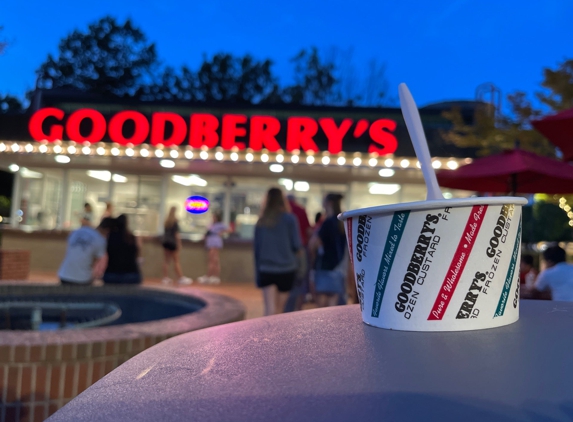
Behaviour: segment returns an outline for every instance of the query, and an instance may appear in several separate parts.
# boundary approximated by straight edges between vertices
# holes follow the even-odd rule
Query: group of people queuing
[[[162,246],[164,251],[163,272],[162,284],[172,284],[174,280],[169,277],[169,268],[172,264],[179,284],[188,285],[194,281],[190,278],[184,276],[181,268],[180,261],[181,241],[179,224],[176,215],[176,207],[172,206],[170,210],[164,225],[164,234],[162,240]],[[207,273],[197,279],[201,283],[206,283],[219,284],[221,281],[220,275],[221,271],[220,264],[220,251],[223,247],[223,240],[222,236],[229,231],[227,227],[222,221],[222,217],[221,213],[217,211],[213,213],[213,222],[208,228],[204,238],[205,242],[205,246],[208,252]]]
[[[573,265],[566,262],[566,251],[559,246],[551,246],[543,251],[542,256],[541,271],[537,270],[534,264],[534,257],[530,255],[522,255],[520,267],[521,297],[526,298],[545,299],[549,299],[557,301],[573,301]]]
[[[84,210],[80,218],[80,228],[72,232],[68,239],[66,253],[58,273],[61,283],[71,285],[89,285],[100,278],[106,284],[140,284],[142,280],[142,271],[143,257],[141,239],[133,234],[129,228],[127,215],[122,214],[114,218],[112,204],[108,202],[99,224],[95,225],[92,206],[87,202],[84,206]],[[176,214],[176,208],[172,206],[164,223],[164,233],[161,240],[163,251],[163,284],[175,283],[169,273],[172,266],[176,282],[181,285],[190,285],[194,280],[183,275],[180,262],[180,254],[182,247],[179,224]],[[198,278],[200,283],[220,283],[220,263],[219,252],[223,245],[222,236],[229,230],[222,222],[221,213],[214,212],[213,221],[205,236],[205,244],[208,251],[208,270],[206,275]]]
[[[336,218],[341,211],[342,194],[327,194],[323,201],[323,212],[317,214],[313,226],[309,221],[306,211],[291,194],[287,198],[280,188],[271,188],[267,193],[254,233],[254,251],[256,284],[262,291],[265,316],[302,309],[304,302],[310,300],[320,307],[344,304],[356,300],[356,291],[352,281],[344,224]],[[143,257],[141,240],[129,230],[128,217],[124,214],[114,217],[112,205],[108,203],[101,221],[95,227],[92,209],[86,202],[81,221],[81,227],[69,235],[66,254],[59,271],[59,277],[62,284],[77,285],[88,285],[101,278],[105,284],[141,284]],[[183,274],[180,261],[182,242],[175,207],[171,207],[164,224],[164,233],[161,240],[163,251],[162,282],[166,284],[177,283],[183,285],[191,284],[193,280]],[[220,213],[213,211],[213,221],[205,234],[205,246],[208,252],[207,273],[197,279],[202,283],[221,283],[220,252],[223,246],[223,235],[229,232],[229,228],[224,224]],[[174,280],[170,276],[171,267],[175,274]]]
[[[346,237],[343,224],[336,217],[341,211],[342,194],[327,194],[323,201],[324,217],[318,216],[315,227],[311,227],[306,212],[302,206],[298,204],[293,196],[285,197],[282,190],[278,188],[270,188],[267,194],[254,234],[254,252],[256,284],[262,291],[265,315],[269,315],[301,309],[304,299],[309,295],[313,297],[317,306],[322,307],[347,303],[350,293],[349,273],[350,263],[346,243]]]

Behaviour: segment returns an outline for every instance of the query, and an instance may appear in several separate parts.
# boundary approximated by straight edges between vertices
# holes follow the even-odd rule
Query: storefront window
[[[267,180],[262,180],[259,178],[237,177],[233,178],[230,214],[231,225],[236,236],[243,239],[252,239],[254,236],[254,229],[260,213],[261,209],[267,190],[271,185],[278,186],[278,182],[273,184],[273,179]]]
[[[287,194],[294,196],[297,202],[305,208],[310,222],[314,225],[314,220],[317,213],[323,213],[323,200],[326,195],[330,193],[337,193],[343,195],[345,198],[342,203],[342,208],[345,209],[346,200],[348,195],[348,188],[346,184],[333,184],[311,183],[299,180],[293,180],[293,187],[290,191],[286,185]]]
[[[396,184],[389,182],[372,182],[368,183],[360,182],[352,182],[350,189],[351,192],[348,204],[349,209],[355,209],[383,205],[387,205],[401,202],[404,194],[403,185]]]
[[[79,227],[84,213],[84,206],[87,202],[92,208],[92,225],[98,225],[105,211],[110,191],[109,182],[111,175],[109,171],[95,170],[69,170],[69,195],[67,207],[70,212],[66,214],[69,219],[67,224],[63,227],[74,229]]]
[[[349,205],[350,209],[362,208],[383,205],[421,201],[426,200],[427,190],[425,184],[397,184],[389,182],[382,182],[378,181],[369,183],[359,182],[355,182],[351,183],[351,197]],[[448,189],[443,189],[444,198],[462,198],[471,196],[472,192]]]
[[[140,235],[148,235],[155,234],[159,226],[161,195],[161,176],[141,176],[129,174],[116,175],[114,182],[112,199],[113,211],[113,215],[117,216],[121,214],[126,214],[128,218],[130,229]]]
[[[215,175],[187,174],[141,175],[103,170],[21,168],[18,173],[20,178],[20,227],[31,230],[63,228],[72,229],[79,227],[84,211],[84,204],[89,203],[92,208],[92,221],[95,226],[99,223],[106,209],[106,203],[111,200],[114,217],[124,213],[128,216],[130,228],[138,235],[155,235],[162,232],[163,221],[171,206],[176,206],[183,238],[195,241],[202,240],[213,219],[213,212],[221,213],[224,221],[229,223],[233,238],[252,239],[266,192],[273,186],[281,187],[287,195],[294,195],[298,203],[305,207],[310,223],[314,222],[316,214],[323,211],[322,202],[327,193],[339,193],[344,195],[343,210],[424,200],[426,196],[426,186],[420,183],[392,183],[392,179],[378,179],[372,182],[326,183],[309,182],[299,178],[271,177],[242,177]],[[184,208],[186,198],[194,195],[206,197],[210,203],[209,211],[203,214],[189,214]],[[471,196],[471,192],[444,189],[445,198],[461,198]],[[66,185],[69,191],[63,192]]]
[[[32,168],[20,168],[19,173],[21,180],[21,185],[20,207],[21,215],[20,228],[36,230],[44,229],[48,230],[56,228],[58,221],[58,214],[60,205],[62,190],[62,178],[63,172],[59,170],[51,170]]]
[[[207,176],[175,174],[169,176],[167,196],[165,206],[165,212],[166,216],[172,206],[176,206],[182,237],[194,240],[201,240],[204,236],[213,218],[213,213],[223,213],[227,178],[223,176]],[[185,200],[189,197],[195,195],[202,196],[208,199],[210,203],[208,212],[201,214],[190,214],[184,209]]]
[[[214,212],[219,212],[225,217],[225,204],[228,203],[229,208],[227,217],[234,237],[244,239],[253,239],[254,229],[259,216],[265,195],[269,188],[274,186],[283,188],[285,193],[294,195],[299,203],[305,207],[310,221],[314,221],[315,213],[322,211],[322,199],[327,193],[336,192],[346,195],[347,185],[343,184],[329,184],[309,183],[305,181],[280,178],[270,178],[266,179],[258,178],[195,175],[170,175],[166,206],[166,213],[171,206],[177,206],[182,236],[194,240],[199,240],[203,238],[212,219]],[[189,214],[183,209],[185,199],[192,195],[198,195],[206,197],[210,202],[210,208],[207,213],[198,215]]]
[[[298,203],[306,209],[309,221],[314,222],[315,213],[322,211],[322,199],[328,193],[332,192],[346,194],[346,185],[310,183],[305,181],[285,178],[273,178],[265,179],[233,177],[233,184],[231,206],[231,222],[236,236],[245,239],[252,239],[254,232],[254,228],[258,219],[266,193],[270,187],[281,187],[287,195],[293,195]]]

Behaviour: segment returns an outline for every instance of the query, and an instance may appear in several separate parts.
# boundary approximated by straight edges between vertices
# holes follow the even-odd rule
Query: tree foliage
[[[128,19],[122,25],[112,17],[108,16],[89,26],[87,32],[74,31],[60,42],[57,57],[50,55],[37,72],[37,87],[42,88],[73,88],[104,95],[121,97],[135,96],[150,79],[157,62],[155,45],[147,41],[145,34]]]
[[[10,214],[11,199],[6,196],[0,195],[0,216],[9,216]]]
[[[17,112],[24,112],[23,106],[20,100],[16,97],[9,95],[0,95],[0,113]]]
[[[536,95],[539,100],[553,111],[560,111],[573,108],[573,59],[569,59],[558,65],[557,70],[548,69],[544,69],[544,79],[541,84],[545,91],[539,92]]]
[[[203,62],[196,71],[186,66],[179,68],[159,65],[154,44],[148,42],[144,33],[129,20],[119,24],[113,17],[107,16],[90,25],[86,31],[77,30],[61,40],[56,56],[50,55],[37,71],[37,87],[45,89],[60,88],[71,88],[107,96],[128,97],[144,100],[182,101],[269,104],[285,103],[307,105],[351,105],[378,106],[388,101],[388,86],[385,75],[385,65],[373,60],[359,73],[353,63],[351,49],[345,51],[332,49],[330,57],[320,53],[316,47],[301,50],[291,61],[293,68],[293,83],[280,87],[273,72],[271,60],[258,60],[250,55],[236,56],[226,53],[220,53],[210,57],[205,56]]]
[[[209,59],[205,57],[196,75],[196,98],[201,101],[208,102],[215,102],[220,101],[232,103],[258,103],[267,99],[274,91],[276,87],[276,82],[271,70],[272,63],[270,60],[258,61],[251,56],[235,57],[230,54],[218,54]]]
[[[569,241],[573,240],[571,227],[569,225],[569,219],[564,211],[559,208],[556,204],[543,201],[537,201],[531,206],[523,207],[522,243],[534,243],[542,241]]]
[[[331,103],[335,98],[334,89],[338,80],[334,77],[335,67],[333,62],[321,59],[316,47],[309,49],[303,49],[291,60],[294,65],[294,84],[285,88],[282,94],[283,100],[288,103],[294,104],[313,105],[325,105]]]
[[[334,65],[334,75],[336,79],[336,83],[333,89],[335,94],[334,105],[355,106],[381,106],[393,102],[393,100],[389,95],[389,88],[386,76],[386,65],[375,59],[371,59],[366,66],[356,66],[353,55],[354,51],[351,47],[345,50],[334,47],[330,52],[330,60]]]
[[[142,86],[136,96],[145,101],[159,100],[172,101],[191,101],[196,100],[196,75],[188,68],[184,65],[179,72],[172,67],[167,66],[155,81],[148,85]]]
[[[452,129],[442,134],[447,140],[462,148],[477,148],[480,155],[487,155],[508,149],[519,148],[537,153],[541,155],[555,156],[555,147],[550,143],[538,132],[531,127],[530,120],[534,117],[539,116],[539,112],[533,109],[523,92],[518,92],[509,95],[508,99],[512,113],[508,116],[501,116],[496,119],[489,104],[482,104],[477,107],[472,122],[468,122],[457,107],[442,114],[452,122]]]
[[[544,69],[543,91],[539,92],[535,95],[546,109],[535,107],[524,92],[519,91],[512,93],[507,96],[510,112],[504,115],[498,112],[497,117],[491,106],[486,104],[476,109],[475,118],[473,124],[466,122],[459,109],[454,109],[443,114],[452,122],[452,129],[444,134],[445,138],[459,147],[472,147],[477,148],[481,154],[489,154],[505,149],[511,149],[517,145],[521,148],[544,155],[555,156],[555,147],[538,132],[533,129],[530,121],[539,118],[546,112],[555,112],[573,107],[573,60],[565,60],[556,70]]]
[[[6,48],[8,44],[6,41],[0,38],[0,54],[3,54],[6,49]],[[3,26],[0,26],[0,34],[3,30]]]
[[[22,112],[23,108],[22,104],[18,98],[10,95],[0,95],[0,113],[17,112]],[[8,44],[7,42],[0,38],[0,55],[4,53],[6,48]],[[0,26],[0,34],[2,31],[4,27]]]

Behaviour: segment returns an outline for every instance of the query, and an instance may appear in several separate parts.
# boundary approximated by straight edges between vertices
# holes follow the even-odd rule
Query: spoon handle
[[[418,109],[412,96],[406,84],[402,83],[399,86],[399,95],[402,112],[412,142],[427,186],[427,200],[443,200],[444,198],[438,184],[436,175],[431,163],[431,158]]]

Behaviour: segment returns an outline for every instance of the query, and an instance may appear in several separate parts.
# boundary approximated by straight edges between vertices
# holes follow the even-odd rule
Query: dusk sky
[[[397,97],[397,85],[406,81],[419,105],[450,99],[473,99],[477,85],[492,81],[505,94],[518,89],[531,93],[538,89],[544,67],[554,67],[566,58],[573,58],[573,0],[546,0],[542,2],[510,0],[365,1],[357,2],[343,1],[293,0],[278,2],[263,0],[221,1],[186,1],[102,0],[91,2],[61,0],[56,2],[3,0],[0,4],[0,37],[12,43],[0,60],[0,94],[8,93],[19,96],[34,86],[34,72],[50,53],[56,53],[58,42],[75,28],[85,30],[89,24],[108,14],[122,20],[129,17],[157,44],[159,57],[164,63],[175,66],[186,64],[196,70],[204,53],[228,52],[239,55],[249,53],[260,59],[270,58],[275,62],[274,71],[283,83],[288,82],[293,71],[289,59],[304,47],[317,46],[323,53],[334,47],[354,50],[354,64],[359,71],[373,58],[387,64],[387,77],[393,97]]]

